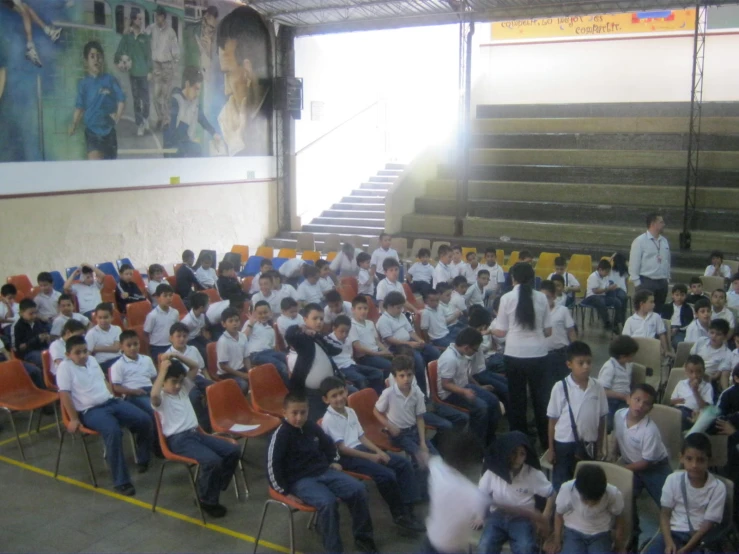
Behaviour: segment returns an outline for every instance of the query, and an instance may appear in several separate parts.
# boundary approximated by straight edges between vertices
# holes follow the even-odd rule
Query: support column
[[[471,9],[466,1],[461,3],[459,10],[460,25],[459,30],[459,97],[457,154],[456,211],[454,230],[455,236],[464,236],[464,221],[468,212],[468,195],[470,144],[471,79],[472,40],[475,30],[474,21],[471,21]]]
[[[295,136],[295,127],[294,118],[291,112],[278,109],[275,112],[276,142],[275,148],[276,164],[277,198],[277,218],[278,228],[280,232],[292,230],[296,212]],[[276,77],[286,78],[295,76],[295,29],[289,26],[281,25],[277,34],[276,47]]]

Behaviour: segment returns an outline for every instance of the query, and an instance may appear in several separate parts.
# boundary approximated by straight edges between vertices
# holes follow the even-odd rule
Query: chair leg
[[[262,515],[258,529],[255,539],[253,554],[256,554],[261,534],[266,516],[269,507],[271,503],[269,499],[265,502]]]
[[[13,431],[15,435],[16,441],[19,448],[22,459],[25,463],[26,459],[25,455],[20,438],[18,434],[12,411],[6,408],[3,408],[7,413],[10,419],[11,424]]]
[[[290,544],[290,553],[295,554],[295,547],[294,528],[293,511],[290,507],[285,505],[288,510],[289,516],[289,522]],[[314,514],[315,516],[315,511]]]
[[[88,447],[84,435],[82,435],[81,440],[82,445],[84,450],[91,478],[93,485],[96,489],[98,485],[94,471],[91,460]]]
[[[188,473],[197,504],[203,524],[206,525],[205,517],[201,502],[199,496],[196,483],[198,478],[200,466],[195,466],[194,477],[191,470],[191,466],[188,466]]]
[[[164,470],[167,464],[167,459],[162,464],[156,489],[152,507],[152,512],[156,512],[156,508],[159,494],[163,476]]]
[[[57,455],[54,474],[54,478],[56,479],[58,475],[59,468],[61,455],[65,436],[66,436],[66,432],[60,432],[60,436],[58,453]]]
[[[248,441],[248,437],[244,439],[239,460],[239,467],[241,471],[243,478],[244,483],[245,495],[248,498],[250,494],[247,477],[246,470],[246,463],[245,454],[246,448]]]
[[[135,438],[133,433],[129,429],[129,434],[131,441],[135,463],[139,464],[138,463],[138,457]]]
[[[29,416],[27,432],[26,434],[30,436],[31,432],[32,424],[33,422],[34,410],[30,410],[32,411],[29,411]]]
[[[62,430],[61,429],[60,424],[57,407],[57,403],[53,401],[52,406],[52,407],[54,411],[54,415],[56,424],[56,428],[58,436],[61,438],[62,434]]]

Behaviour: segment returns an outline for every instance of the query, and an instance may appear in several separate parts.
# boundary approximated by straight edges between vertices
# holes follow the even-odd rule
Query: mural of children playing
[[[19,14],[22,19],[23,25],[27,40],[25,56],[27,60],[39,67],[43,66],[37,51],[33,38],[33,23],[43,30],[53,43],[58,41],[61,35],[61,29],[45,23],[36,13],[33,9],[21,0],[0,0],[0,6],[10,9]]]
[[[90,41],[84,45],[83,54],[88,75],[79,81],[72,126],[71,124],[68,135],[73,136],[84,114],[85,134],[88,160],[117,159],[118,150],[116,126],[123,113],[126,97],[117,79],[104,71],[104,50],[98,41]]]

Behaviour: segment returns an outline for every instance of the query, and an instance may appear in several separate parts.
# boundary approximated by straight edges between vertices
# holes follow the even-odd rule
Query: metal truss
[[[275,147],[277,198],[277,221],[279,231],[290,231],[292,223],[291,209],[293,182],[295,177],[294,154],[294,125],[292,113],[277,108],[274,112],[275,135],[276,139]],[[280,26],[276,39],[276,56],[275,65],[277,77],[294,77],[295,71],[294,46],[294,29],[288,26]]]
[[[457,147],[457,170],[456,197],[457,207],[454,231],[455,236],[464,236],[464,221],[468,212],[468,193],[470,154],[470,121],[471,99],[471,65],[472,41],[475,30],[475,24],[471,17],[472,13],[469,3],[465,0],[461,0],[457,5],[457,14],[459,21],[459,42],[458,81],[459,99],[457,129],[458,134]]]
[[[706,29],[707,25],[706,8],[699,3],[696,7],[696,20],[694,37],[693,60],[688,150],[684,209],[683,228],[680,237],[680,249],[690,250],[691,246],[691,234],[696,206],[696,200],[698,183],[701,141],[701,124],[702,112]]]

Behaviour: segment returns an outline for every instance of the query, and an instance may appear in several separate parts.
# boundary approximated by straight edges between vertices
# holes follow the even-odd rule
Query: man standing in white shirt
[[[175,68],[179,64],[180,50],[176,33],[168,23],[166,10],[162,6],[158,6],[155,12],[155,23],[149,26],[145,32],[151,36],[152,57],[154,66],[153,76],[154,86],[154,102],[158,118],[157,127],[162,128],[169,124],[169,107]]]
[[[647,231],[632,242],[629,263],[630,278],[636,289],[643,288],[653,292],[655,299],[655,312],[660,313],[666,300],[671,268],[671,254],[668,241],[662,234],[665,224],[663,217],[656,213],[650,213],[646,219]]]

